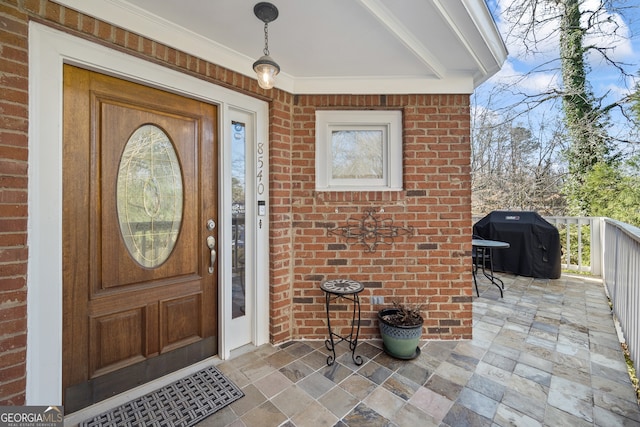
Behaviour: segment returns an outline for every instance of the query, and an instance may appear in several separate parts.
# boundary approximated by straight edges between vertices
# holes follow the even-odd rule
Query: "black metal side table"
[[[476,276],[478,267],[480,265],[484,276],[492,282],[499,290],[503,299],[504,282],[494,274],[492,256],[492,249],[504,249],[510,247],[510,243],[506,242],[481,239],[472,239],[472,245],[475,253],[473,256],[473,268],[472,273],[477,295],[479,298],[479,293]],[[486,271],[486,262],[487,258],[489,263],[490,273],[489,275]]]
[[[356,365],[360,366],[363,362],[362,357],[355,354],[359,333],[360,325],[360,308],[359,293],[363,291],[364,287],[361,283],[354,280],[346,279],[327,280],[320,285],[325,294],[327,321],[329,335],[329,339],[325,340],[325,347],[333,353],[327,357],[327,365],[331,366],[335,362],[336,356],[335,349],[335,345],[343,341],[348,342],[352,355],[352,359]],[[353,302],[353,312],[350,332],[348,335],[342,336],[332,331],[330,320],[330,303],[340,298]],[[340,339],[334,342],[334,337]],[[356,316],[356,307],[357,309],[357,319]]]

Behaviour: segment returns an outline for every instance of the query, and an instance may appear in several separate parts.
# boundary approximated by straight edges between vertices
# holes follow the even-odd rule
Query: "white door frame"
[[[229,338],[233,333],[226,319],[230,318],[230,288],[222,284],[231,282],[231,262],[230,251],[222,250],[231,237],[230,169],[228,160],[231,134],[225,125],[229,120],[230,110],[241,110],[253,116],[255,141],[268,149],[268,103],[178,72],[73,36],[32,21],[29,26],[29,128],[28,241],[29,249],[27,285],[28,290],[27,305],[27,354],[26,405],[60,405],[62,401],[62,206],[63,63],[70,64],[219,105],[219,182],[223,183],[219,196],[219,228],[220,251],[219,266],[219,357],[224,359],[230,356]],[[252,343],[256,345],[267,343],[269,338],[268,215],[263,219],[262,228],[256,229],[254,288],[255,308],[253,320]],[[264,163],[264,176],[268,176],[268,163]],[[268,210],[268,192],[264,197]]]
[[[237,348],[251,341],[250,336],[256,326],[253,312],[250,308],[256,303],[254,285],[259,279],[258,272],[254,260],[259,258],[256,232],[267,222],[266,212],[259,212],[257,201],[263,201],[265,196],[265,186],[255,181],[255,185],[245,185],[245,232],[243,237],[244,251],[244,284],[245,314],[233,319],[233,305],[230,298],[225,299],[224,303],[229,304],[226,308],[225,326],[229,326],[233,333],[228,336],[226,342],[230,348]],[[254,124],[253,113],[230,107],[226,123],[220,123],[228,129],[232,128],[232,122],[239,122],[245,125],[245,158],[244,183],[248,184],[252,177],[263,179],[265,164],[264,156],[259,155],[260,147],[256,142],[258,140]],[[225,165],[233,165],[231,150],[227,150],[230,157],[224,159]],[[228,200],[232,200],[231,191],[231,186],[226,186],[224,191],[230,191]],[[231,206],[232,202],[224,204],[225,208]],[[224,283],[229,285],[233,282],[229,280]],[[252,223],[255,227],[248,227]]]

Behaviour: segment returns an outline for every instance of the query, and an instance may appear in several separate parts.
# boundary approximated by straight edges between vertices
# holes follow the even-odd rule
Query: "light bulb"
[[[258,83],[261,88],[266,89],[270,89],[274,87],[275,81],[275,76],[280,72],[280,68],[276,62],[269,56],[265,55],[260,58],[253,64],[253,68],[257,75]]]

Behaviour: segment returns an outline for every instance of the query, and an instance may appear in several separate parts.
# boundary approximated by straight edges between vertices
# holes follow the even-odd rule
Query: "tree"
[[[561,215],[564,209],[564,200],[560,194],[565,171],[557,165],[562,150],[560,133],[540,128],[535,134],[530,127],[531,125],[508,123],[503,122],[501,117],[486,109],[476,108],[473,110],[472,159],[472,212],[476,215],[485,214],[498,208],[516,210],[535,210],[547,215]],[[552,136],[549,141],[548,135]]]
[[[559,48],[562,73],[563,89],[562,98],[565,122],[571,142],[569,161],[569,171],[573,179],[580,185],[593,166],[605,160],[609,152],[608,136],[604,132],[602,123],[605,112],[599,110],[587,82],[587,72],[585,62],[585,57],[588,47],[583,46],[584,36],[587,29],[582,26],[581,21],[580,0],[563,0],[557,2],[560,15],[560,44]]]
[[[633,114],[633,118],[635,122],[636,129],[640,130],[640,82],[636,84],[634,92],[630,95],[631,109]],[[638,75],[640,78],[640,71]]]
[[[529,72],[519,78],[504,82],[499,88],[507,98],[516,100],[496,109],[504,118],[504,123],[512,123],[519,117],[532,117],[542,110],[548,112],[557,105],[563,119],[563,133],[568,143],[565,148],[565,160],[568,165],[568,174],[563,181],[571,213],[581,215],[588,211],[588,201],[583,186],[587,176],[595,165],[615,160],[614,143],[629,142],[630,138],[620,135],[610,135],[610,113],[615,111],[629,118],[630,97],[627,95],[613,99],[610,91],[595,95],[589,81],[590,71],[589,64],[598,61],[613,68],[623,77],[629,77],[628,64],[621,63],[616,57],[612,37],[622,41],[623,36],[620,15],[636,6],[623,0],[498,0],[502,11],[500,18],[507,28],[503,31],[507,44],[522,46],[521,57],[538,57],[537,65]],[[538,85],[532,91],[524,84],[525,80],[540,80],[541,75],[547,79],[546,87],[542,88]],[[557,138],[557,134],[548,136],[543,140],[552,141]]]
[[[589,200],[589,210],[586,214],[590,216],[607,216],[633,225],[640,226],[640,176],[638,172],[638,156],[622,164],[608,163],[599,163],[592,168],[585,178],[584,188],[586,196]]]
[[[584,38],[590,24],[582,25],[581,0],[564,0],[557,3],[561,10],[560,23],[560,55],[564,92],[562,97],[565,122],[571,142],[568,152],[569,178],[566,185],[573,213],[584,215],[588,213],[590,198],[584,187],[585,182],[595,165],[611,161],[611,146],[610,137],[606,134],[605,125],[608,110],[599,106],[588,86],[585,56],[591,47],[584,44]],[[588,22],[598,15],[597,11],[585,11],[589,16]]]

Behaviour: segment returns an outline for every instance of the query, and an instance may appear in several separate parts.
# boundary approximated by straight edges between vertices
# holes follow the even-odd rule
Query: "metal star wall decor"
[[[347,218],[347,225],[337,227],[332,229],[328,229],[328,234],[345,237],[348,244],[360,243],[366,247],[365,252],[375,252],[378,245],[392,245],[396,237],[403,235],[413,235],[414,231],[413,227],[409,227],[405,228],[393,225],[393,220],[389,218],[384,219],[380,219],[375,210],[368,210],[361,219]]]

